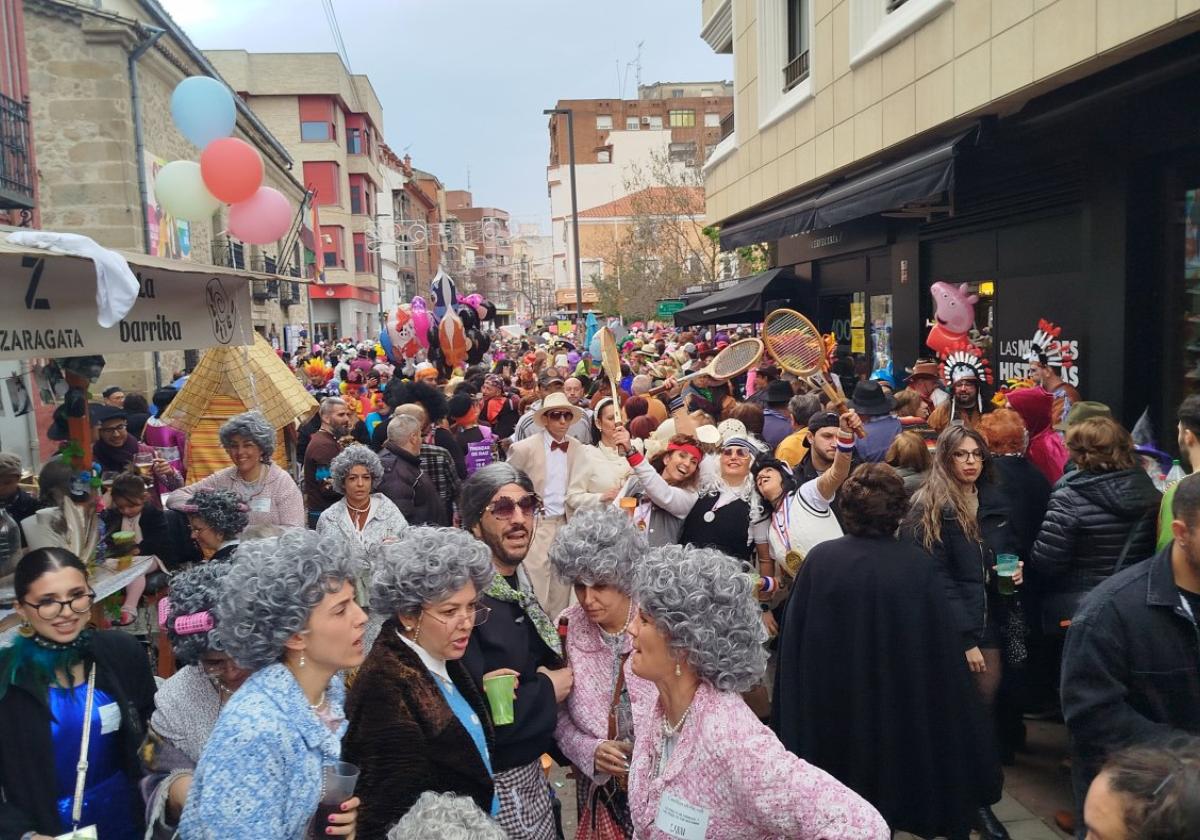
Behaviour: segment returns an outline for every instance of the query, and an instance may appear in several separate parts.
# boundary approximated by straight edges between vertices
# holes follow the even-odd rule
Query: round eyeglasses
[[[492,608],[485,606],[472,605],[468,607],[456,609],[452,612],[439,614],[427,609],[425,613],[444,626],[457,625],[467,621],[472,627],[477,627],[487,622]]]
[[[24,601],[20,603],[35,610],[40,618],[44,620],[52,620],[60,616],[65,608],[69,608],[74,614],[84,614],[90,611],[95,600],[95,592],[90,590],[85,593],[66,600],[45,599],[35,604]]]

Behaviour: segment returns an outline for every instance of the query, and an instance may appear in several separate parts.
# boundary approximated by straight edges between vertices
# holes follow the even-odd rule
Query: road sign
[[[659,300],[657,303],[656,317],[662,319],[670,319],[674,313],[684,308],[686,304],[683,300]]]

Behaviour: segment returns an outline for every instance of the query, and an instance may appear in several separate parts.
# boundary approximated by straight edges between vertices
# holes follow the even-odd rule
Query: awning
[[[890,164],[884,165],[745,220],[722,228],[720,238],[721,250],[728,250],[756,243],[772,241],[799,233],[826,228],[851,220],[899,208],[908,203],[930,199],[954,189],[954,159],[963,139],[976,132],[973,130]]]
[[[765,316],[764,307],[770,301],[784,299],[791,300],[795,293],[798,281],[790,268],[778,268],[768,270],[741,280],[734,285],[703,298],[674,313],[674,322],[677,327],[688,327],[707,324],[742,323],[760,323]]]

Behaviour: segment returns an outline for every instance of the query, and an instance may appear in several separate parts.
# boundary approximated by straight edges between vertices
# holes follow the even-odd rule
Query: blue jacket
[[[339,760],[345,721],[332,733],[316,716],[291,672],[278,662],[253,674],[233,696],[221,714],[200,759],[179,826],[179,836],[185,840],[215,840],[234,837],[253,837],[265,840],[302,840],[319,803],[323,766]],[[334,676],[327,693],[331,714],[343,717],[344,688],[340,677]]]

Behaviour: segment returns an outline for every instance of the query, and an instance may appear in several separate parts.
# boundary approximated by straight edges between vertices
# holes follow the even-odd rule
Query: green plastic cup
[[[996,559],[997,585],[998,592],[1003,595],[1011,595],[1016,593],[1016,585],[1013,579],[1019,567],[1019,559],[1017,555],[1011,554],[999,554]]]
[[[483,685],[491,711],[494,725],[508,725],[514,723],[514,715],[513,706],[516,675],[494,675],[484,679]]]

